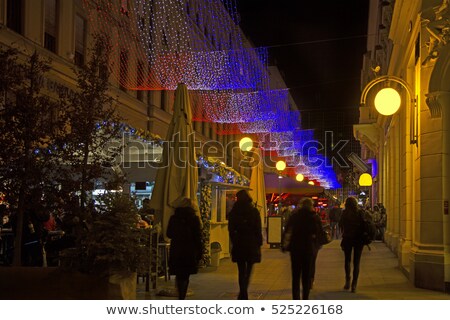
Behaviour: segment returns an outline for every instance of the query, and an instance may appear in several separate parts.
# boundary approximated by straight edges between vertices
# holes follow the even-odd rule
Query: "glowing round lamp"
[[[310,185],[314,185],[314,181],[309,181],[308,184]]]
[[[300,182],[304,180],[304,178],[303,174],[300,173],[296,175],[296,180]]]
[[[389,88],[384,88],[376,94],[374,102],[376,110],[381,114],[387,116],[392,115],[397,112],[400,107],[401,103],[401,98],[399,94],[395,89]]]
[[[359,185],[362,186],[372,186],[372,179],[371,175],[367,173],[364,173],[360,175],[359,180]]]
[[[279,171],[283,171],[286,167],[286,163],[282,160],[281,160],[277,162],[276,165],[276,169]]]
[[[250,151],[253,147],[253,142],[251,138],[247,137],[243,137],[240,141],[239,144],[240,149],[243,151]]]

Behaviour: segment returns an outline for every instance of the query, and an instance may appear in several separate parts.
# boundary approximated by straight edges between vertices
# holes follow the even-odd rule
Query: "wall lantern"
[[[367,173],[364,173],[360,175],[359,180],[359,185],[362,187],[367,187],[372,186],[372,177],[371,175]]]
[[[382,115],[388,116],[396,113],[400,107],[401,103],[401,98],[399,93],[395,89],[389,88],[382,88],[376,95],[374,100],[374,104],[377,111]]]
[[[418,144],[418,109],[415,97],[410,87],[406,81],[398,77],[386,75],[376,78],[368,83],[363,89],[360,102],[361,106],[365,106],[368,93],[376,84],[383,83],[385,84],[385,88],[381,89],[376,95],[374,101],[375,108],[381,115],[388,116],[395,114],[399,109],[402,103],[399,92],[395,89],[390,87],[390,84],[394,83],[400,85],[406,92],[408,96],[408,102],[411,114],[410,115],[411,122],[410,129],[410,144]]]

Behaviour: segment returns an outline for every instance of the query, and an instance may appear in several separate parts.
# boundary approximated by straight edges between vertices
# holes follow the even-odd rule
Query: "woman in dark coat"
[[[364,228],[363,226],[364,212],[358,208],[357,201],[355,197],[348,197],[345,202],[345,208],[343,211],[341,218],[339,222],[339,226],[342,232],[342,236],[341,247],[344,252],[345,258],[345,262],[344,266],[346,278],[344,288],[346,290],[350,289],[350,280],[351,282],[351,291],[355,293],[356,289],[360,267],[360,261],[363,249],[363,236]],[[351,278],[351,266],[352,250],[353,252],[353,281]]]
[[[228,229],[232,247],[231,252],[232,261],[237,262],[239,275],[239,286],[240,290],[238,299],[243,300],[248,300],[248,288],[253,265],[257,263],[261,262],[261,253],[262,239],[261,220],[259,212],[253,204],[252,200],[247,191],[243,190],[236,193],[237,200],[229,214],[229,218]]]
[[[175,209],[175,213],[171,217],[169,221],[166,236],[171,239],[171,243],[169,255],[169,270],[171,275],[176,275],[176,283],[178,290],[179,300],[185,299],[189,283],[189,278],[191,274],[196,274],[198,270],[198,265],[202,255],[201,229],[199,217],[195,214],[195,210],[192,205],[186,205]]]
[[[302,288],[303,286],[302,296],[304,300],[308,300],[311,287],[311,281],[313,272],[312,268],[315,268],[315,258],[320,247],[319,240],[320,233],[322,232],[322,226],[320,217],[315,213],[313,200],[309,198],[305,198],[301,200],[300,208],[292,213],[286,225],[284,237],[289,237],[289,244],[286,250],[290,251],[291,261],[292,283],[292,296],[294,300],[300,300],[300,277],[302,280]]]

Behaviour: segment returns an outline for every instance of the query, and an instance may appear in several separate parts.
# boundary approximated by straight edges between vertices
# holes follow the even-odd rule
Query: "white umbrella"
[[[260,213],[261,220],[265,225],[265,219],[267,210],[266,201],[266,195],[264,175],[264,168],[262,154],[260,149],[256,147],[255,152],[259,155],[255,158],[259,161],[252,169],[250,183],[250,189],[249,193],[253,200],[256,204],[256,206]]]
[[[194,146],[195,136],[192,124],[192,115],[188,91],[185,84],[179,84],[175,92],[175,99],[173,107],[173,117],[168,130],[166,141],[163,152],[163,167],[159,168],[156,175],[155,184],[150,202],[150,207],[154,209],[157,217],[157,222],[160,222],[164,236],[167,229],[168,222],[176,207],[186,205],[186,199],[191,199],[196,206],[196,211],[199,215],[197,195],[198,183],[198,170]]]

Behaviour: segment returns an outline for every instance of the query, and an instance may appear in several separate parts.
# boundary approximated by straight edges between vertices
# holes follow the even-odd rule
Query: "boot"
[[[344,289],[345,290],[351,289],[350,288],[350,280],[352,280],[348,277],[347,277],[345,282]]]
[[[352,282],[351,287],[351,292],[355,293],[356,291],[357,284],[357,280],[355,278]]]

